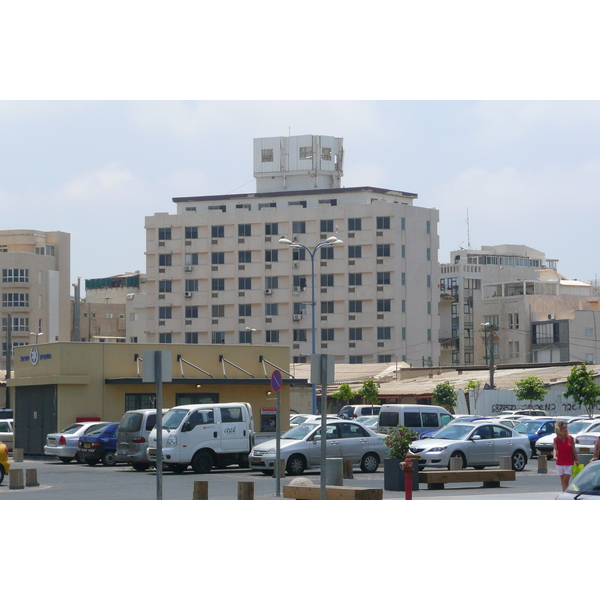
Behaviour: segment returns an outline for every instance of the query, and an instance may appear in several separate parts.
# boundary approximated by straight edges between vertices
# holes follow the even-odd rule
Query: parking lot
[[[11,461],[11,469],[36,469],[38,486],[18,490],[10,489],[8,475],[0,486],[0,500],[155,500],[157,496],[157,481],[155,471],[136,472],[128,465],[117,465],[113,467],[91,466],[74,463],[64,464],[54,458],[26,458],[21,462]],[[552,500],[559,492],[559,483],[553,462],[548,462],[548,474],[538,473],[538,464],[534,457],[523,471],[516,474],[516,481],[502,482],[500,488],[483,488],[480,483],[448,483],[445,490],[430,490],[423,484],[413,494],[413,501],[440,500]],[[247,469],[231,467],[198,476],[190,468],[180,475],[166,470],[163,475],[162,500],[193,500],[194,481],[208,481],[208,500],[237,500],[238,481],[248,481],[254,483],[254,500],[290,500],[283,498],[283,487],[292,481],[292,477],[282,477],[278,497],[275,478]],[[383,489],[383,466],[376,473],[364,473],[356,468],[351,479],[345,479],[343,484],[348,486]],[[383,500],[405,500],[405,493],[383,490]],[[308,471],[302,476],[320,485],[319,471]]]

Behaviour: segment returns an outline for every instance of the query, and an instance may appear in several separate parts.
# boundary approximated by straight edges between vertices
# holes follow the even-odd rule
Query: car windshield
[[[104,423],[99,423],[101,424],[96,424],[91,426],[90,428],[85,431],[85,435],[92,435],[106,428],[108,424]]]
[[[298,440],[302,439],[312,432],[315,428],[319,427],[319,423],[304,423],[294,428],[289,430],[282,435],[281,434],[281,439],[294,439]]]
[[[576,494],[582,492],[594,495],[600,495],[600,462],[595,462],[587,465],[573,480],[566,490],[566,492]]]
[[[443,439],[452,439],[459,440],[466,439],[471,433],[475,427],[473,424],[463,423],[451,423],[435,432],[430,438]]]
[[[80,423],[77,423],[70,425],[59,432],[62,433],[72,433],[82,428],[84,426]]]
[[[586,430],[586,433],[595,432],[599,431],[600,429],[600,422],[596,424],[591,426],[590,428]]]
[[[588,422],[584,421],[577,421],[572,423],[568,424],[568,430],[569,434],[573,435],[581,432],[592,425]]]
[[[142,422],[143,416],[141,413],[128,413],[123,416],[119,425],[119,429],[125,432],[134,432],[139,431]]]
[[[537,432],[541,425],[541,422],[537,421],[523,421],[513,429],[517,432],[526,434],[530,433],[533,434]]]
[[[188,409],[176,409],[169,410],[164,416],[163,423],[163,428],[169,430],[173,429],[177,429],[185,417],[189,413]]]

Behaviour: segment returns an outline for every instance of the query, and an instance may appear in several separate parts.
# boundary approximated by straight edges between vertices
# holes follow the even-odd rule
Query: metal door
[[[25,386],[16,388],[15,407],[15,417],[14,421],[15,431],[14,447],[23,449],[25,455],[43,455],[43,450],[47,434],[57,432],[57,385],[45,385],[43,386]]]

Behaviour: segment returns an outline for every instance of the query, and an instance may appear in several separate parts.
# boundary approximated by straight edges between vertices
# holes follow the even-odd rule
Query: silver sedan
[[[60,432],[47,435],[47,442],[44,448],[44,454],[48,456],[55,456],[65,463],[71,462],[73,458],[77,458],[77,462],[83,462],[78,453],[78,442],[80,437],[84,435],[90,435],[99,430],[105,427],[108,423],[107,422],[91,422],[75,423],[67,427]]]
[[[382,460],[389,456],[389,449],[384,442],[386,436],[375,432],[355,422],[335,419],[328,422],[326,426],[326,457],[350,460],[364,472],[376,472]],[[321,429],[320,422],[305,422],[284,433],[280,439],[280,458],[285,460],[287,474],[296,476],[302,474],[305,470],[320,466],[321,458]],[[272,439],[255,446],[249,456],[250,467],[266,474],[274,473],[276,455],[276,440]]]
[[[517,471],[523,470],[531,456],[531,449],[528,436],[516,432],[508,427],[496,423],[476,422],[450,423],[437,431],[429,438],[415,441],[410,448],[411,455],[419,455],[419,469],[427,467],[442,468],[450,468],[450,458],[456,457],[461,458],[463,468],[469,467],[480,468],[499,465],[501,457],[507,456],[511,458],[512,468]]]

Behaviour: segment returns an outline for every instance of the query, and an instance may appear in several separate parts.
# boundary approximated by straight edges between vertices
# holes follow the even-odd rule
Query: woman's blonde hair
[[[563,425],[567,427],[567,423],[561,420],[557,420],[555,424],[555,432],[558,436]]]

